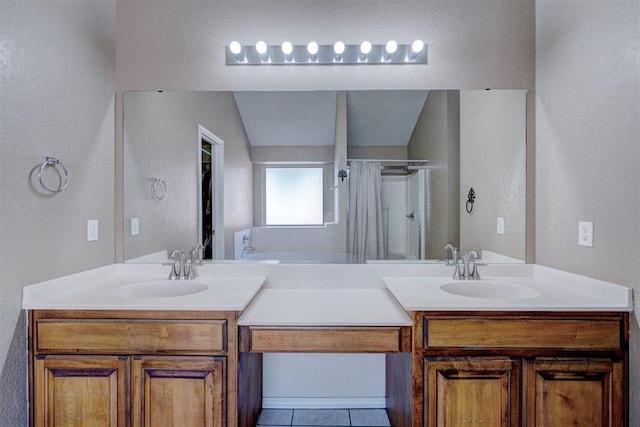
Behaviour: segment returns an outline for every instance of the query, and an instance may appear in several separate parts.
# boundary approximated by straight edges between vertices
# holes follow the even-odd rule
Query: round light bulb
[[[385,49],[387,53],[392,54],[396,52],[397,48],[397,42],[393,40],[391,40],[387,42],[385,46]]]
[[[366,55],[370,53],[372,48],[372,46],[370,42],[368,41],[363,41],[360,46],[360,49],[361,53]]]
[[[255,46],[256,50],[260,55],[264,55],[267,51],[267,44],[263,41],[258,41]]]
[[[343,42],[339,41],[335,43],[333,47],[334,53],[339,55],[343,54],[345,50],[345,46]]]
[[[307,50],[310,55],[316,55],[318,52],[319,48],[318,44],[314,41],[310,41],[307,46]]]
[[[287,41],[284,41],[281,46],[282,52],[286,55],[291,55],[293,50],[293,47],[291,43]]]
[[[419,40],[416,40],[412,43],[411,48],[412,52],[417,53],[421,52],[424,48],[424,43],[423,41],[418,39]]]
[[[241,53],[242,47],[240,43],[236,41],[232,41],[229,46],[230,51],[234,54],[237,55]]]

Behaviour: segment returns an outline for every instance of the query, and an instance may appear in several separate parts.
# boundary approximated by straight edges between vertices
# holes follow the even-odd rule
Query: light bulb
[[[235,55],[237,55],[241,53],[242,49],[242,47],[240,43],[236,41],[232,41],[229,46],[230,51]]]
[[[262,55],[266,54],[267,50],[267,44],[263,41],[258,41],[255,47],[257,52],[261,55]]]
[[[411,48],[412,52],[417,54],[417,53],[421,52],[424,48],[424,43],[423,41],[418,39],[419,40],[416,40],[412,43]]]
[[[282,52],[286,55],[291,55],[293,50],[293,47],[291,43],[287,41],[284,41],[281,46]]]
[[[396,41],[392,40],[391,40],[387,42],[385,46],[385,49],[388,54],[392,54],[396,52],[397,49],[397,45]]]
[[[310,55],[316,55],[318,52],[319,48],[318,44],[314,41],[310,41],[307,46],[307,50]]]
[[[360,46],[360,52],[365,55],[367,55],[371,52],[372,46],[370,42],[368,41],[363,41]]]
[[[339,41],[335,43],[333,47],[334,53],[338,55],[342,55],[343,54],[345,50],[345,46],[343,42]]]

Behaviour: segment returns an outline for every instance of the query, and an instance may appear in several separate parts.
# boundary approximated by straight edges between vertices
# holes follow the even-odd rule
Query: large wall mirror
[[[526,90],[380,90],[376,91],[239,92],[125,92],[124,97],[124,257],[126,262],[158,262],[166,259],[169,249],[187,250],[202,243],[204,258],[215,261],[348,262],[435,262],[447,257],[444,248],[448,242],[464,250],[476,250],[487,263],[525,262],[526,211]]]

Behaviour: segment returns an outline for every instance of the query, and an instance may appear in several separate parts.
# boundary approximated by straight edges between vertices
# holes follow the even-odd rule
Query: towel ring
[[[163,200],[166,195],[167,188],[166,185],[165,181],[162,179],[157,178],[153,178],[152,191],[152,195],[154,199],[159,200]]]
[[[39,169],[38,174],[38,181],[41,187],[46,191],[52,193],[58,193],[64,190],[68,186],[69,180],[69,175],[67,170],[63,163],[56,158],[44,156],[43,158],[43,162]],[[58,169],[58,165],[59,167],[58,172],[60,176],[60,182],[57,189],[52,189],[46,185],[43,179],[44,172],[47,168],[52,167]]]
[[[472,187],[471,187],[468,193],[468,197],[465,208],[467,213],[470,214],[473,212],[473,209],[475,201],[475,192]]]

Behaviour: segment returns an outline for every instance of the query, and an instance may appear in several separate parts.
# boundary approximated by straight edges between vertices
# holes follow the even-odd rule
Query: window
[[[323,167],[265,167],[265,225],[323,225]]]

